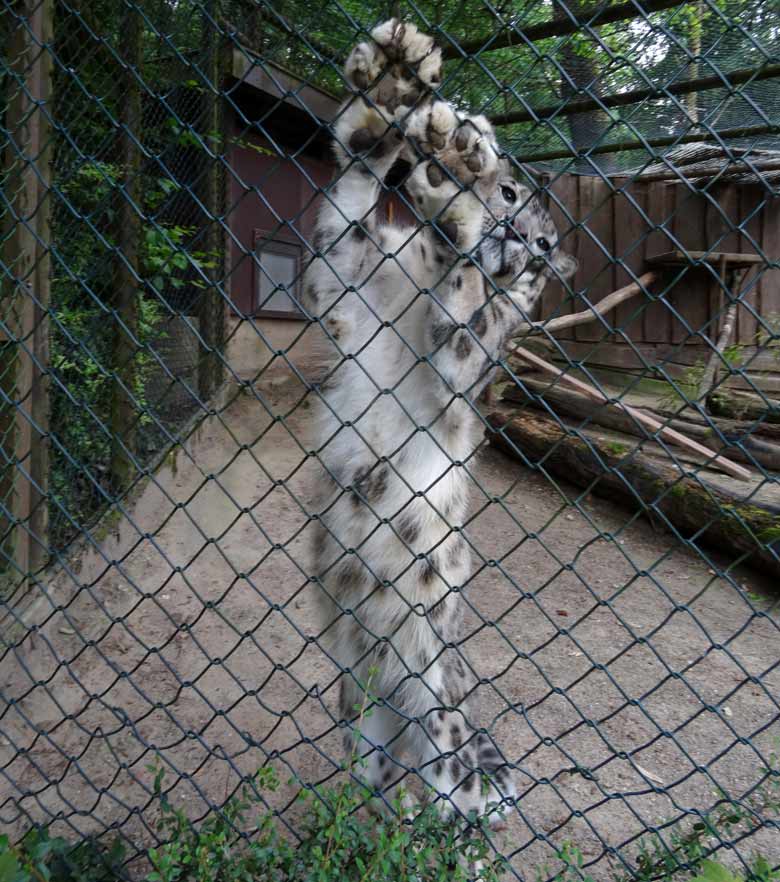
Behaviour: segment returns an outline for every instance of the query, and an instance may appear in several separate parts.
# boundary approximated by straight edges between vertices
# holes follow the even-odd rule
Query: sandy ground
[[[0,827],[17,832],[26,821],[60,817],[59,827],[94,832],[117,826],[137,846],[149,841],[157,814],[148,766],[158,754],[168,769],[168,783],[193,817],[203,815],[208,801],[220,801],[270,756],[286,785],[270,800],[294,829],[300,808],[291,802],[298,784],[325,781],[338,773],[341,738],[334,726],[337,670],[310,638],[318,629],[307,571],[309,535],[307,515],[318,474],[306,442],[310,408],[283,384],[263,403],[243,393],[219,416],[205,423],[145,487],[112,530],[81,549],[27,614],[39,624],[0,662],[0,687],[11,700],[0,718]],[[713,803],[718,788],[739,796],[754,785],[779,733],[780,649],[778,617],[761,577],[740,571],[736,579],[749,596],[712,572],[713,563],[607,501],[584,497],[487,449],[470,465],[475,481],[469,538],[479,553],[477,574],[463,595],[468,606],[466,651],[483,682],[475,715],[517,764],[522,797],[508,829],[494,841],[523,878],[534,878],[533,867],[552,858],[551,845],[574,839],[589,861],[601,860],[596,878],[606,878],[607,848],[618,847],[644,828]],[[780,835],[768,830],[742,847],[745,854],[759,847],[780,862]]]

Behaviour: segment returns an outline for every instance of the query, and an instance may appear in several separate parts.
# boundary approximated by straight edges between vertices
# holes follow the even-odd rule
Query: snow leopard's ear
[[[557,274],[561,280],[570,280],[576,273],[578,266],[578,260],[574,257],[566,253],[556,249],[553,254],[551,263]]]

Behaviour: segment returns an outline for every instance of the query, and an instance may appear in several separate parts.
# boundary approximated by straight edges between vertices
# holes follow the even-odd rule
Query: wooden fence
[[[565,175],[547,177],[543,183],[549,187],[548,202],[563,237],[563,247],[579,259],[579,268],[573,283],[576,298],[565,297],[560,286],[552,286],[543,297],[542,319],[582,310],[646,270],[648,257],[673,250],[762,253],[767,261],[744,276],[734,341],[744,347],[743,359],[750,359],[747,368],[767,391],[780,389],[780,358],[770,351],[755,352],[760,336],[766,334],[757,317],[771,323],[780,319],[780,203],[762,185],[715,185],[706,193],[692,191],[687,185],[616,178],[606,180],[593,176]],[[690,266],[666,271],[652,289],[656,301],[641,295],[610,312],[606,320],[619,333],[611,334],[595,322],[561,332],[560,342],[573,358],[587,358],[589,364],[620,370],[644,369],[642,359],[650,366],[663,361],[672,375],[679,374],[711,351],[706,341],[716,339],[726,297],[716,268]]]

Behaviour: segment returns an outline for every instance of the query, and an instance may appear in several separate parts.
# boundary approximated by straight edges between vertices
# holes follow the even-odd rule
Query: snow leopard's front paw
[[[345,65],[345,74],[351,85],[358,91],[367,95],[371,102],[390,119],[402,118],[409,114],[409,109],[426,99],[431,89],[436,87],[441,80],[441,50],[434,46],[433,38],[421,32],[414,24],[393,18],[376,27],[371,33],[371,42],[360,43],[352,51]]]
[[[409,121],[405,149],[406,157],[414,166],[405,185],[423,217],[434,220],[451,244],[457,244],[460,249],[469,249],[479,241],[486,198],[495,187],[498,171],[498,152],[492,128],[484,116],[471,117],[459,115],[447,102],[436,102],[429,107],[418,110]]]
[[[407,133],[418,155],[410,157],[415,164],[424,163],[430,187],[437,188],[447,181],[457,185],[462,189],[483,182],[489,183],[496,174],[498,166],[498,151],[492,126],[484,116],[460,116],[447,102],[436,102],[429,107],[421,108],[412,115],[407,126]]]

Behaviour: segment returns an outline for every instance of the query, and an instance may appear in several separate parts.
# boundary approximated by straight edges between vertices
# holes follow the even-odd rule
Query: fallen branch
[[[656,272],[647,272],[641,276],[634,282],[608,295],[587,310],[556,318],[543,322],[524,323],[518,330],[517,336],[544,332],[552,334],[571,327],[594,321],[627,300],[644,291],[656,278]]]
[[[780,513],[761,506],[753,497],[744,502],[742,495],[708,485],[699,477],[684,476],[667,460],[634,450],[628,456],[591,437],[586,439],[567,431],[551,419],[536,413],[525,412],[511,415],[493,413],[487,419],[490,428],[486,434],[491,444],[533,468],[542,469],[592,493],[659,517],[694,545],[707,544],[734,555],[734,559],[746,557],[746,562],[776,576],[780,575]]]
[[[516,346],[514,353],[546,373],[555,376],[563,383],[577,389],[590,398],[602,404],[609,404],[618,408],[630,416],[637,422],[651,429],[653,433],[707,458],[708,464],[715,466],[724,472],[740,480],[747,481],[752,478],[749,471],[721,456],[714,454],[712,450],[694,441],[677,431],[664,426],[661,422],[637,409],[617,400],[610,400],[596,388],[565,373],[521,346]]]

